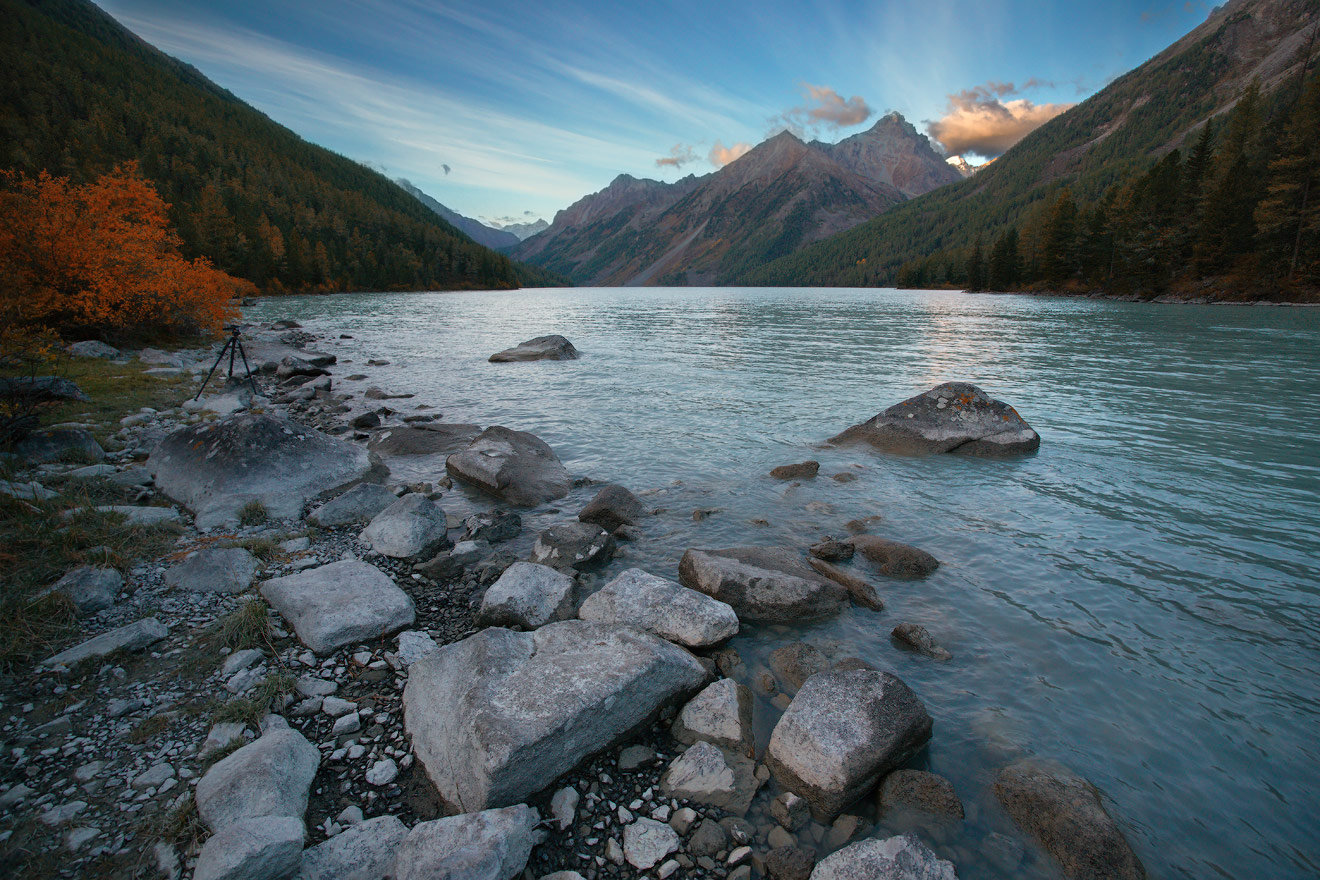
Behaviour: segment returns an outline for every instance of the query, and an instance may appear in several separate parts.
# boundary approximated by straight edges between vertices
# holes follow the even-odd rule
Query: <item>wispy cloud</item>
[[[708,155],[708,161],[717,167],[722,167],[734,161],[744,155],[752,149],[752,145],[745,142],[738,142],[726,148],[721,141],[717,140]]]
[[[992,81],[949,95],[946,113],[941,119],[927,122],[927,133],[951,155],[971,153],[988,158],[998,157],[1036,128],[1073,106],[1073,103],[1049,103],[1037,104],[1025,98],[1004,99],[1025,89],[1054,86],[1049,82],[1032,78],[1020,88],[1011,83]]]
[[[862,97],[855,95],[845,100],[834,88],[803,83],[803,89],[806,102],[802,105],[791,108],[770,120],[770,133],[789,130],[800,137],[826,129],[835,130],[860,124],[870,117],[873,111]]]
[[[668,155],[656,159],[655,163],[657,167],[669,167],[677,169],[694,161],[698,158],[692,146],[683,144],[675,144],[671,149]]]

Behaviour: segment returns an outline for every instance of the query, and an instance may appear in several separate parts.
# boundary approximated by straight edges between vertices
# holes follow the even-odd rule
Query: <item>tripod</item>
[[[227,350],[229,354],[229,361],[228,378],[233,381],[236,354],[241,357],[246,374],[254,395],[259,393],[252,375],[240,337],[241,329],[238,325],[230,325],[223,328],[230,331],[230,336],[221,349],[215,362],[193,400],[199,399],[210,379],[224,358]]]

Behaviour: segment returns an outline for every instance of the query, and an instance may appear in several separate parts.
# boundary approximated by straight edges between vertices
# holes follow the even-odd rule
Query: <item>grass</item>
[[[145,743],[153,737],[162,733],[168,728],[170,720],[169,716],[164,714],[155,714],[138,723],[126,734],[126,738],[129,743],[141,745]]]
[[[238,512],[239,523],[244,526],[252,526],[264,524],[268,518],[268,513],[263,503],[258,500],[252,500],[243,505]]]
[[[234,546],[248,550],[251,554],[264,562],[269,562],[281,553],[280,543],[273,538],[262,536],[241,539],[234,542]]]
[[[227,647],[234,651],[258,647],[270,647],[271,635],[271,623],[267,607],[262,601],[253,599],[213,623],[203,638],[203,642],[208,644],[217,651],[221,648]]]
[[[269,674],[264,681],[258,685],[245,696],[233,698],[220,705],[213,714],[214,723],[231,722],[243,722],[252,726],[257,726],[262,718],[269,712],[272,701],[295,691],[296,679],[291,673],[282,673]]]

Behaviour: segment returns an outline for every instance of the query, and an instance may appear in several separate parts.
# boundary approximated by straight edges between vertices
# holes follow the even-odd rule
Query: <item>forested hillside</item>
[[[1318,165],[1307,146],[1320,142],[1315,129],[1290,142],[1285,132],[1302,124],[1304,71],[1312,55],[1320,5],[1314,0],[1233,0],[1178,43],[1071,110],[1042,126],[974,177],[904,203],[868,223],[738,277],[746,284],[877,286],[904,283],[920,286],[977,284],[967,275],[980,241],[980,270],[987,272],[997,243],[1002,274],[984,278],[991,287],[1053,280],[1056,285],[1110,284],[1144,294],[1156,294],[1173,282],[1239,275],[1264,265],[1276,244],[1257,237],[1256,209],[1276,187],[1297,187],[1301,248],[1316,246],[1315,196],[1309,193]],[[1206,230],[1210,236],[1226,209],[1234,213],[1236,244],[1223,247],[1223,259],[1200,258],[1186,268],[1160,267],[1158,286],[1123,269],[1161,259],[1133,252],[1123,256],[1111,249],[1102,274],[1095,270],[1105,243],[1122,243],[1133,236],[1122,224],[1139,226],[1142,243],[1153,234],[1144,224]],[[1147,172],[1163,160],[1166,179],[1177,164],[1179,202],[1159,201],[1159,212],[1146,218],[1148,202],[1168,195],[1148,196]],[[1064,227],[1070,211],[1077,215],[1068,255],[1057,259],[1044,253],[1056,205]],[[1252,104],[1237,124],[1224,120],[1246,94]],[[1213,195],[1234,193],[1232,209],[1212,204]],[[1302,280],[1290,258],[1291,284]],[[1184,159],[1205,164],[1185,170]],[[1205,121],[1211,120],[1211,134],[1202,138]],[[1191,253],[1186,243],[1176,253]]]
[[[32,174],[43,170],[79,182],[88,182],[132,159],[168,203],[186,255],[209,257],[217,268],[255,283],[263,290],[350,290],[458,288],[506,288],[557,283],[553,274],[517,263],[471,241],[389,180],[362,165],[307,142],[206,79],[198,71],[152,48],[86,0],[0,0],[0,50],[5,74],[0,80],[0,167]]]

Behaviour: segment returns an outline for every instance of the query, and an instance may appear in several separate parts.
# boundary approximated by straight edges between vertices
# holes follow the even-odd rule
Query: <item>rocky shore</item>
[[[939,561],[922,550],[864,533],[807,547],[692,547],[667,571],[629,568],[607,580],[598,574],[615,555],[646,539],[654,515],[633,490],[569,474],[547,443],[515,427],[448,424],[405,392],[342,392],[325,338],[283,321],[248,334],[257,387],[235,382],[173,409],[125,414],[109,454],[76,425],[41,435],[50,452],[11,461],[5,495],[55,502],[80,480],[96,486],[119,518],[170,530],[171,551],[121,571],[105,564],[76,569],[51,586],[76,607],[84,633],[48,657],[5,677],[0,712],[0,849],[29,876],[143,876],[213,878],[736,878],[956,878],[959,866],[933,852],[929,835],[877,833],[877,815],[906,814],[924,829],[962,821],[965,807],[949,781],[911,766],[937,732],[922,698],[893,674],[788,638],[755,673],[729,642],[741,629],[832,617],[850,604],[881,614],[881,582],[928,577]],[[995,795],[1022,834],[984,840],[975,873],[1012,877],[1025,867],[1069,877],[1144,877],[1144,871],[1093,786],[1058,764],[1024,761],[1003,768]],[[1041,441],[1012,408],[960,383],[903,402],[835,439],[904,451],[1021,454]],[[952,656],[922,626],[895,621],[894,643],[940,662]],[[565,339],[541,336],[499,361],[578,354]],[[146,354],[162,371],[204,372],[214,353]],[[91,447],[103,457],[96,465],[60,463],[60,449]],[[776,713],[767,733],[753,725],[753,697],[769,700]],[[815,479],[817,463],[776,468],[777,479]],[[591,500],[578,511],[556,508],[572,490],[590,488]],[[428,473],[403,483],[391,472]],[[485,504],[455,501],[477,491]]]

